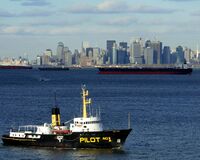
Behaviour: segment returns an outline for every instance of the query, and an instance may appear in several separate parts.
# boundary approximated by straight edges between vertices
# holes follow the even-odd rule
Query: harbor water
[[[103,75],[97,74],[97,70],[93,69],[75,69],[67,71],[49,71],[27,70],[0,70],[0,135],[7,133],[11,127],[15,127],[21,125],[51,123],[51,107],[55,105],[54,94],[56,91],[57,99],[57,104],[60,108],[61,112],[61,121],[65,122],[79,115],[82,107],[81,92],[81,85],[85,83],[89,90],[92,101],[91,109],[95,112],[100,108],[101,112],[101,117],[104,125],[104,129],[124,129],[128,127],[128,113],[131,112],[131,126],[133,130],[128,137],[122,150],[72,149],[43,148],[33,147],[21,147],[5,146],[0,143],[0,159],[19,160],[51,160],[60,159],[64,160],[91,159],[107,159],[111,160],[116,159],[120,159],[161,160],[200,160],[200,70],[194,70],[191,75]]]

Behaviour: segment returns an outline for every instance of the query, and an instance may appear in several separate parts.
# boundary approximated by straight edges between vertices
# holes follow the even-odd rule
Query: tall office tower
[[[197,43],[196,57],[198,60],[199,58],[199,47]]]
[[[89,42],[85,41],[83,41],[82,44],[82,51],[81,52],[83,56],[86,56],[86,49],[90,47],[90,46]]]
[[[119,44],[119,48],[126,50],[127,50],[128,46],[127,42],[120,42]]]
[[[118,64],[127,64],[128,62],[129,57],[128,56],[128,46],[127,42],[121,42],[120,41],[119,46],[117,57],[118,57],[117,60]]]
[[[162,64],[170,64],[171,63],[170,60],[171,50],[169,46],[164,46],[163,50],[162,59]]]
[[[184,50],[184,55],[186,62],[190,62],[190,61],[192,58],[192,50],[186,47]]]
[[[78,50],[76,48],[72,57],[72,64],[74,64],[79,65],[80,63],[80,54]]]
[[[143,57],[142,59],[143,53],[143,49],[141,43],[138,41],[133,41],[135,42],[131,43],[130,48],[130,63],[137,64],[142,64],[143,62]]]
[[[152,47],[146,47],[148,48],[144,48],[144,56],[145,64],[154,64],[154,51]]]
[[[100,50],[101,52],[100,48],[96,47],[94,47],[93,50],[93,59],[97,61],[98,58],[100,54]]]
[[[59,62],[61,62],[62,64],[63,58],[62,60],[64,53],[64,43],[63,42],[59,42],[57,48],[57,55]]]
[[[106,44],[107,42],[107,54],[109,63],[108,61],[108,63],[112,64],[113,60],[113,56],[112,58],[113,52],[113,45],[117,42],[114,40],[107,40]]]
[[[70,50],[69,50],[65,52],[64,53],[64,65],[67,66],[71,66],[72,64],[72,54]]]
[[[152,47],[151,41],[149,40],[148,39],[145,43],[145,48],[150,47]]]
[[[112,55],[112,64],[115,64],[116,66],[117,62],[117,54],[118,50],[117,49],[117,44],[115,43],[113,44]]]
[[[36,60],[36,64],[38,65],[42,65],[42,56],[37,55]]]
[[[93,56],[93,48],[92,47],[88,47],[87,49],[86,47],[86,56],[90,58],[94,57]]]
[[[50,57],[54,56],[53,55],[53,53],[51,49],[46,49],[46,52],[45,50],[44,54],[49,56]]]
[[[117,52],[117,64],[126,64],[127,62],[127,51],[124,49],[119,48]]]
[[[176,49],[177,60],[176,63],[180,64],[184,64],[185,62],[184,56],[183,47],[182,46],[178,46]]]
[[[153,60],[154,58],[154,64],[161,64],[161,60],[162,48],[162,42],[158,41],[150,42],[152,41],[148,40],[145,42],[145,48],[149,47],[153,48],[154,54]]]
[[[154,64],[161,64],[161,60],[162,48],[162,42],[158,41],[154,42],[151,43],[151,44],[154,51]]]

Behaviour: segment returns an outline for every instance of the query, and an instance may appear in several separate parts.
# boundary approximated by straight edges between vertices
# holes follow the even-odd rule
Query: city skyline
[[[77,1],[67,0],[68,1],[60,0],[59,2],[51,0],[1,0],[0,15],[1,20],[0,27],[0,57],[4,56],[12,56],[16,57],[27,53],[30,58],[34,58],[36,54],[40,54],[47,48],[51,48],[55,53],[56,49],[55,44],[60,41],[61,41],[73,51],[76,48],[80,50],[82,41],[89,41],[92,46],[97,46],[101,48],[106,48],[105,40],[113,39],[119,42],[129,42],[139,37],[146,39],[156,39],[162,41],[166,45],[168,45],[174,48],[180,45],[189,47],[193,49],[200,43],[199,28],[200,24],[199,19],[200,17],[199,0],[150,0],[152,1],[143,0],[139,1],[135,0],[92,0]]]

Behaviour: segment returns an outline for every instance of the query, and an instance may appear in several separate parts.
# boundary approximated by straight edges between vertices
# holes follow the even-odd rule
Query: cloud
[[[181,2],[187,2],[200,1],[198,0],[165,0],[163,1],[168,1]]]
[[[74,13],[88,14],[92,13],[99,14],[107,14],[112,13],[110,14],[125,13],[141,13],[145,14],[146,13],[155,14],[159,13],[160,14],[170,14],[178,11],[180,10],[169,8],[160,7],[145,5],[135,6],[128,4],[124,1],[117,1],[111,0],[109,1],[105,1],[101,3],[95,5],[91,5],[87,4],[73,6],[67,9],[67,12]]]
[[[5,11],[0,11],[0,17],[8,17],[6,18],[11,17],[15,17],[16,15],[12,13]]]
[[[26,11],[18,14],[19,17],[47,17],[52,15],[53,14],[55,13],[53,11],[39,10],[32,10],[30,11]]]
[[[41,6],[41,7],[50,5],[50,3],[48,2],[45,1],[47,0],[9,0],[11,1],[20,2],[22,6]]]
[[[65,27],[49,28],[41,28],[29,26],[5,26],[0,28],[0,34],[5,35],[59,35],[74,34],[78,34],[82,32],[82,30],[78,27],[72,27],[74,28],[68,27],[65,26]]]
[[[198,11],[196,11],[190,14],[193,16],[200,16],[200,10]]]
[[[105,25],[112,25],[117,26],[115,25],[122,26],[126,26],[130,25],[134,23],[138,23],[138,20],[136,18],[132,17],[120,17],[111,19],[107,20],[104,20],[100,22],[100,24]]]

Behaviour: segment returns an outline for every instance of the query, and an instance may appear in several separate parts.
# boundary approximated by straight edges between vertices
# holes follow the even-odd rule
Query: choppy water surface
[[[133,130],[127,140],[123,150],[69,150],[63,149],[11,147],[0,145],[0,159],[24,160],[27,159],[33,160],[76,159],[139,159],[178,159],[176,160],[184,159],[189,160],[200,159],[200,71],[195,70],[192,75],[99,75],[96,70],[77,70],[54,72],[31,70],[0,70],[0,132],[1,135],[8,131],[9,127],[28,124],[40,124],[51,121],[51,108],[54,104],[54,92],[56,92],[58,104],[61,110],[61,120],[66,121],[80,114],[81,100],[81,84],[86,84],[90,92],[90,96],[93,100],[93,108],[101,108],[103,122],[105,129],[112,128],[127,128],[127,113],[131,112],[131,121]]]

